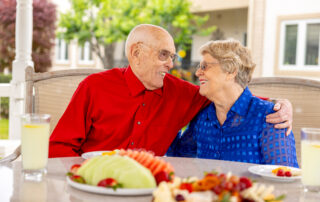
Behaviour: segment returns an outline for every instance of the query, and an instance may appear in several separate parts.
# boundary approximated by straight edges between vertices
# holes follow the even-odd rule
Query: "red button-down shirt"
[[[95,74],[89,76],[80,83],[71,100],[66,110],[58,123],[50,138],[49,157],[73,156],[77,156],[84,152],[103,150],[111,150],[123,148],[142,148],[153,151],[157,155],[164,155],[180,129],[188,123],[209,101],[198,93],[199,87],[168,74],[164,77],[164,84],[162,88],[153,91],[147,90],[134,74],[129,66],[128,68],[116,68]]]

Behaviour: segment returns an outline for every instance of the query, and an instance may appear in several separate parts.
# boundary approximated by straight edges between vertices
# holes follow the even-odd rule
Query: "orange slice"
[[[103,151],[102,156],[109,155],[110,156],[116,154],[116,151],[107,151],[109,152],[104,152]]]

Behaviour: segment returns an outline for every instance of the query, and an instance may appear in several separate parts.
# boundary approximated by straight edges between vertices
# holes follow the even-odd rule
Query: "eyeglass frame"
[[[170,56],[172,62],[174,63],[178,57],[178,55],[174,53],[172,53],[169,51],[165,49],[162,49],[158,50],[158,59],[161,61],[167,61]],[[140,42],[138,43],[148,47],[154,49],[148,45],[143,43],[144,42]],[[164,53],[162,52],[166,53],[166,56],[163,56],[166,58],[161,58],[161,53]]]
[[[205,62],[206,65],[204,65],[203,63],[199,63],[196,68],[202,70],[200,71],[205,71],[209,68],[207,68],[208,66],[207,65],[210,64],[221,64],[218,62]]]

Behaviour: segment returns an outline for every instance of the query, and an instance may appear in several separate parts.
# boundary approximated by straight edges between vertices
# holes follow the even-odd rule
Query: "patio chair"
[[[103,69],[77,69],[63,70],[41,73],[35,73],[33,67],[26,67],[26,98],[25,113],[34,113],[51,114],[50,130],[50,134],[52,132],[56,125],[66,108],[71,98],[79,83],[86,77],[91,74],[103,71]],[[20,145],[14,153],[10,155],[5,158],[0,160],[0,162],[8,162],[15,160],[20,154]]]
[[[284,98],[288,99],[292,103],[293,109],[293,132],[295,137],[296,145],[297,157],[299,165],[301,165],[301,147],[300,132],[301,128],[306,127],[316,127],[320,128],[320,106],[319,108],[320,100],[320,81],[313,80],[309,79],[286,77],[262,77],[258,78],[253,78],[249,85],[250,90],[256,95],[264,96],[274,98]]]

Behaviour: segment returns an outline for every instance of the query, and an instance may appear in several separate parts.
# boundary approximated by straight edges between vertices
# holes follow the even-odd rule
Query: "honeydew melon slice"
[[[111,178],[116,179],[114,176],[115,171],[120,168],[121,170],[123,163],[125,166],[125,158],[124,160],[121,156],[115,155],[111,156],[104,156],[100,159],[102,159],[101,163],[100,163],[95,167],[94,172],[91,179],[92,181],[91,180],[92,185],[97,185],[102,179]]]
[[[101,159],[97,157],[95,157],[89,160],[87,160],[87,162],[81,165],[77,171],[77,173],[76,174],[81,176],[85,179],[86,183],[91,184],[89,179],[91,179],[90,175],[94,173],[90,171],[93,170],[98,163],[99,165],[99,162]]]
[[[113,155],[111,156],[98,156],[91,159],[86,163],[79,168],[77,174],[82,176],[88,184],[96,185],[102,180],[108,178],[112,178],[116,180],[123,185],[123,188],[152,188],[156,187],[156,183],[154,178],[151,172],[146,168],[136,161],[126,156]]]

